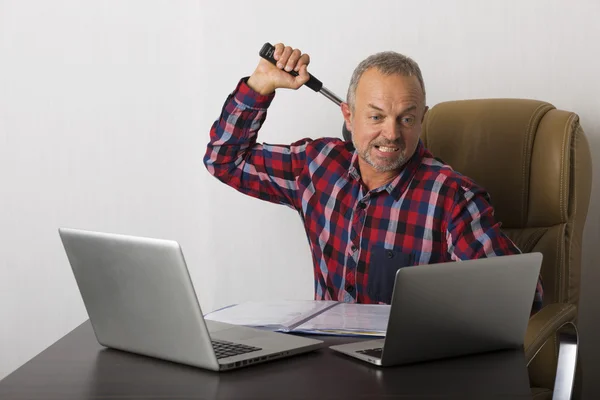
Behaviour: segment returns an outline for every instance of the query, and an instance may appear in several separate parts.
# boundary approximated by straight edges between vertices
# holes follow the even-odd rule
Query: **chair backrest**
[[[425,145],[433,154],[458,171],[473,179],[490,193],[497,219],[501,221],[503,230],[523,252],[540,251],[544,256],[541,273],[544,285],[544,304],[568,302],[577,305],[579,300],[582,236],[589,203],[591,187],[591,158],[588,144],[576,113],[558,110],[551,104],[541,101],[521,99],[475,99],[440,103],[430,109],[425,118],[422,136]]]

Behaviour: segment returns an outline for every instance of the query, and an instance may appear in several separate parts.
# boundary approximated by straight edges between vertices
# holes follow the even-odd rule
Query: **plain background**
[[[562,109],[578,112],[592,147],[595,176],[599,176],[600,138],[600,55],[598,51],[600,2],[543,0],[490,2],[477,0],[443,1],[312,1],[302,2],[258,1],[56,0],[52,1],[0,0],[0,379],[84,321],[87,316],[56,230],[62,226],[172,239],[181,242],[204,312],[238,301],[257,299],[312,299],[313,290],[312,267],[308,244],[298,215],[290,209],[245,197],[208,176],[202,162],[210,128],[224,101],[241,77],[251,74],[258,61],[258,51],[264,42],[284,42],[311,54],[311,70],[332,92],[344,97],[353,67],[368,55],[381,50],[395,50],[415,58],[423,70],[430,106],[445,100],[488,97],[519,97],[545,100]],[[278,91],[260,138],[267,143],[288,143],[304,137],[341,136],[342,116],[336,105],[304,86],[297,91]],[[600,352],[596,315],[599,311],[598,278],[598,185],[596,177],[586,230],[580,325],[586,391],[595,386],[594,363]]]

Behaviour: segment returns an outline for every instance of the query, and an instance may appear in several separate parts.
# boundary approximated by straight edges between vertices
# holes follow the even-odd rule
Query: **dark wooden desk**
[[[502,398],[531,398],[527,372],[522,352],[509,351],[382,369],[336,353],[326,347],[311,353],[227,372],[218,373],[104,348],[97,343],[89,321],[81,325],[0,382],[0,399],[111,399],[174,399],[352,399],[437,398],[483,399]],[[358,339],[325,337],[328,344],[347,342]]]

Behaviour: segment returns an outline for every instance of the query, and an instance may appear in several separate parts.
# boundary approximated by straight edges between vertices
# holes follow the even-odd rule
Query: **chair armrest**
[[[571,323],[575,320],[577,313],[577,309],[573,304],[563,303],[554,303],[544,307],[530,318],[526,332],[524,346],[527,364],[529,364],[547,340],[557,333],[558,330],[567,323]]]

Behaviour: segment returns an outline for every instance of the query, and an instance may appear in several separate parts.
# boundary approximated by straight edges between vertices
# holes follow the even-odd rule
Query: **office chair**
[[[490,193],[497,219],[502,222],[502,229],[523,252],[540,251],[544,257],[541,271],[544,288],[544,304],[542,309],[531,317],[525,339],[525,351],[533,399],[570,398],[576,369],[579,381],[581,371],[577,357],[577,319],[580,285],[582,238],[590,197],[592,172],[589,145],[576,114],[556,109],[553,105],[542,101],[522,99],[480,99],[444,102],[434,106],[426,115],[423,127],[422,139],[431,152],[458,171],[472,178]]]

